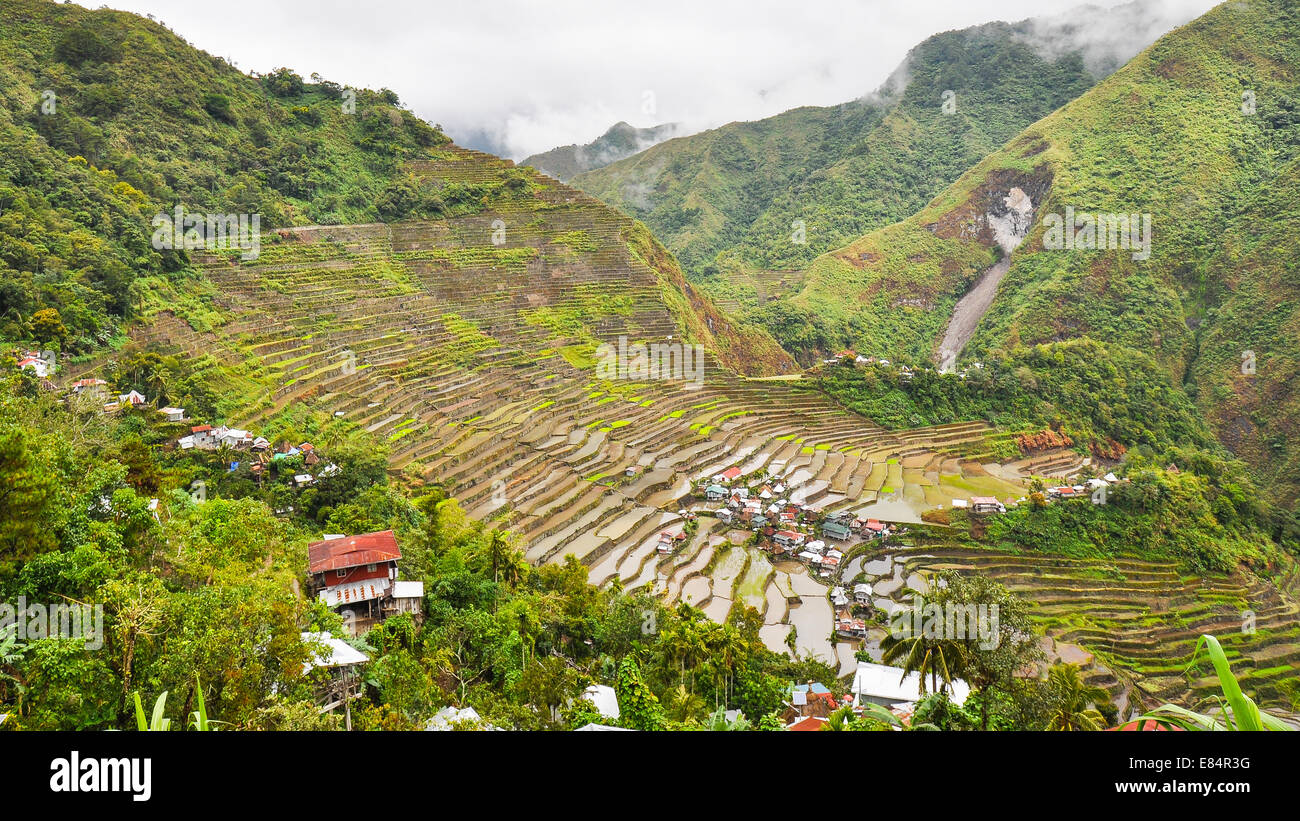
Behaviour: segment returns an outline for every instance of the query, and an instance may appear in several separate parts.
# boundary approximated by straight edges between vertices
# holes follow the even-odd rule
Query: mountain
[[[996,358],[1021,347],[1086,338],[1102,344],[1123,360],[1138,354],[1195,401],[1222,443],[1248,461],[1276,498],[1290,506],[1300,493],[1300,450],[1294,444],[1300,412],[1296,394],[1296,226],[1300,208],[1295,169],[1300,149],[1300,13],[1293,4],[1267,0],[1226,3],[1161,39],[1095,88],[1020,133],[906,220],[875,231],[816,259],[782,310],[790,312],[773,328],[781,340],[805,353],[853,344],[860,351],[943,365]],[[1091,387],[1104,404],[1109,393],[1103,385]]]
[[[648,128],[637,128],[620,121],[595,140],[585,145],[574,144],[555,148],[526,158],[519,164],[532,167],[562,181],[567,181],[578,174],[600,168],[644,150],[673,136],[679,129],[678,124],[668,123]]]
[[[749,310],[798,286],[798,271],[818,255],[865,232],[908,216],[975,163],[1027,126],[1077,96],[1182,19],[1147,4],[1133,3],[1111,9],[1086,7],[1060,18],[985,25],[936,35],[917,45],[877,93],[838,106],[801,108],[755,122],[738,123],[662,143],[639,154],[574,178],[573,184],[643,220],[679,259],[689,275],[729,307]]]
[[[190,46],[163,26],[126,13],[23,0],[0,9],[7,36],[0,40],[0,84],[7,90],[0,108],[0,197],[7,215],[0,227],[0,339],[28,339],[66,354],[85,354],[122,335],[122,322],[185,305],[200,325],[214,320],[211,307],[198,304],[188,282],[196,273],[189,252],[155,247],[152,217],[178,208],[202,213],[258,215],[263,231],[297,226],[465,217],[498,209],[538,209],[534,224],[563,220],[570,203],[585,214],[601,208],[575,192],[556,190],[530,170],[455,147],[443,133],[400,108],[393,92],[348,89],[327,81],[307,83],[287,69],[252,77]],[[688,292],[674,261],[642,230],[621,219],[623,235],[609,237],[628,259],[637,252],[647,259],[655,289],[649,297],[678,333],[708,340],[719,356],[743,370],[782,370],[789,358],[760,330],[737,331],[697,294]],[[454,160],[455,173],[428,175],[420,169]],[[603,303],[614,314],[629,310],[625,303]],[[596,323],[601,314],[588,312],[582,317]]]

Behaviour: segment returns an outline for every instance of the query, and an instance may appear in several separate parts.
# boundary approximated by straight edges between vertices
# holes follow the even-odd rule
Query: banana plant
[[[208,718],[205,705],[202,686],[196,675],[196,691],[197,709],[191,713],[189,727],[197,731],[215,731],[218,726],[226,722],[212,720]]]
[[[147,719],[142,704],[139,693],[133,693],[137,725],[137,729],[141,731],[166,731],[170,729],[171,720],[163,716],[168,691],[164,691],[156,700],[153,709],[151,718]]]
[[[1206,647],[1209,656],[1215,667],[1223,695],[1211,698],[1219,705],[1219,715],[1198,713],[1173,704],[1162,705],[1139,717],[1139,721],[1153,721],[1165,727],[1206,731],[1287,731],[1295,728],[1258,708],[1254,701],[1244,694],[1231,669],[1223,649],[1215,636],[1203,634],[1198,641],[1188,668],[1194,664],[1202,646]]]
[[[168,692],[164,691],[155,702],[151,717],[146,718],[139,693],[134,693],[137,728],[141,731],[166,731],[170,729],[171,719],[163,717]],[[201,684],[197,676],[195,677],[197,709],[191,712],[189,716],[188,728],[197,731],[215,731],[217,726],[226,723],[208,718]]]

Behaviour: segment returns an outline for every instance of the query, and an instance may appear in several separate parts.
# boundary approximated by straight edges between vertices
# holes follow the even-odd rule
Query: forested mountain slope
[[[818,255],[860,234],[908,216],[975,163],[1031,123],[1079,95],[1151,41],[1130,42],[1134,31],[1165,31],[1173,23],[1150,20],[1151,10],[1137,3],[1111,9],[1089,8],[1087,30],[1112,26],[1117,36],[1104,48],[1082,36],[1079,24],[1048,20],[996,23],[934,35],[916,47],[878,92],[835,107],[803,107],[759,121],[734,123],[695,135],[670,140],[624,160],[575,177],[572,183],[643,220],[680,260],[686,272],[731,308],[752,312],[766,322],[780,322],[780,297],[798,285],[798,271]],[[771,312],[757,310],[768,300],[777,301]]]
[[[973,335],[960,354],[966,362],[1000,356],[1016,347],[1085,337],[1112,347],[1114,357],[1144,356],[1199,404],[1221,441],[1248,460],[1281,500],[1293,501],[1300,486],[1300,464],[1294,442],[1296,412],[1295,226],[1300,215],[1295,178],[1300,135],[1300,9],[1276,0],[1224,3],[1201,18],[1167,35],[1097,87],[1030,127],[964,175],[918,213],[822,256],[809,265],[800,291],[788,300],[794,315],[772,328],[791,349],[805,353],[851,345],[864,353],[935,362],[959,300],[1005,253],[998,229],[1016,223],[1009,263],[987,313],[974,317]],[[1073,216],[1080,232],[1100,217],[1103,228],[1066,242],[1063,222]],[[1098,403],[1106,403],[1113,391],[1101,384],[1086,387]],[[1112,215],[1131,224],[1123,248]]]

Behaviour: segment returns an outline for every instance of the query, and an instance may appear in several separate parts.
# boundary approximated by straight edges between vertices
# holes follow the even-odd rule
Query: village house
[[[334,638],[327,633],[301,632],[301,638],[304,643],[321,645],[323,649],[314,653],[312,658],[305,665],[307,670],[322,668],[331,670],[331,678],[322,691],[323,700],[328,702],[318,709],[323,713],[329,712],[343,705],[345,712],[345,729],[351,730],[350,702],[360,696],[360,692],[354,693],[352,683],[357,676],[353,669],[370,661],[369,657],[342,640]]]
[[[835,634],[843,638],[856,639],[861,639],[866,637],[866,622],[862,619],[849,616],[841,616],[836,618],[835,627]]]
[[[132,389],[128,393],[119,395],[118,402],[119,406],[129,405],[135,407],[141,406],[147,404],[147,400],[142,394]]]
[[[822,560],[821,565],[824,572],[828,574],[839,567],[844,554],[837,550],[828,550]]]
[[[830,599],[833,606],[838,609],[849,606],[850,600],[843,587],[835,586],[830,593]]]
[[[1046,495],[1048,499],[1070,499],[1081,498],[1085,495],[1083,486],[1060,486],[1046,489]]]
[[[887,535],[888,529],[887,525],[875,519],[869,519],[862,524],[859,533],[866,538],[882,538]]]
[[[390,616],[404,611],[418,615],[422,612],[423,582],[398,583],[397,563],[402,555],[392,530],[351,536],[336,536],[309,544],[309,577],[312,590],[324,604],[345,616],[345,627],[355,635],[360,635]]]
[[[22,370],[30,370],[39,378],[43,379],[50,375],[55,369],[53,357],[36,352],[28,352],[17,361],[17,367]]]
[[[774,535],[774,541],[779,545],[787,550],[802,546],[806,539],[804,534],[789,530],[779,530]]]
[[[687,536],[684,531],[674,534],[668,531],[659,533],[657,549],[659,553],[669,553],[675,548],[685,544]]]
[[[72,383],[71,390],[74,395],[104,395],[106,391],[107,381],[102,379],[94,378],[83,378]]]
[[[218,447],[225,446],[234,449],[241,449],[250,446],[253,440],[251,433],[245,430],[229,428],[223,426],[214,431]]]
[[[719,484],[727,484],[738,479],[741,475],[741,469],[738,467],[731,467],[713,477],[713,482]]]
[[[216,443],[213,426],[206,424],[191,427],[191,439],[193,446],[203,448],[214,448]]]
[[[706,498],[710,501],[718,501],[727,497],[727,490],[724,486],[715,483],[709,485],[706,489]]]
[[[810,730],[820,730],[829,715],[842,705],[824,684],[817,682],[806,683],[791,687],[781,718],[787,725],[787,729],[799,731]],[[842,703],[848,703],[849,699],[846,695]]]
[[[804,551],[798,554],[797,559],[807,564],[818,566],[822,563],[823,558],[819,553],[805,549]]]
[[[853,592],[854,600],[857,604],[864,605],[870,604],[873,591],[870,584],[865,582],[855,584]]]
[[[988,496],[973,496],[970,500],[971,508],[976,514],[1006,513],[1005,505],[994,497]]]
[[[855,707],[869,702],[892,709],[914,704],[921,699],[921,688],[920,675],[916,672],[905,673],[901,668],[863,661],[859,661],[851,690]],[[949,685],[949,695],[954,704],[962,705],[970,693],[970,686],[958,678]]]
[[[160,408],[158,412],[165,417],[168,422],[180,422],[184,420],[185,412],[183,408],[169,407]]]
[[[822,535],[829,538],[843,541],[849,539],[852,533],[849,523],[839,519],[826,520],[822,525]]]

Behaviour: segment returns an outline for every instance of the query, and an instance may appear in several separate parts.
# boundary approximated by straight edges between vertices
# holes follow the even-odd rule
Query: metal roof
[[[318,652],[307,664],[308,668],[351,666],[369,661],[369,657],[340,639],[334,638],[327,633],[302,632],[301,637],[304,643],[310,642],[324,644],[327,648],[322,652]]]
[[[309,544],[309,569],[312,574],[364,565],[393,561],[401,558],[401,552],[392,530],[326,540]]]

